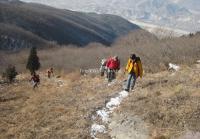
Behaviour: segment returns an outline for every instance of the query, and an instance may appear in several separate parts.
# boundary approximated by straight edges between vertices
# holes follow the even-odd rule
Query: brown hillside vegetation
[[[110,127],[112,131],[111,136],[118,138],[116,139],[131,138],[129,136],[136,137],[135,133],[139,133],[137,139],[143,139],[138,137],[147,135],[151,138],[156,139],[180,139],[199,139],[200,137],[200,84],[200,65],[195,65],[189,67],[185,66],[181,67],[181,70],[175,73],[166,71],[154,74],[150,74],[146,75],[143,79],[139,81],[134,92],[132,92],[129,98],[123,102],[122,106],[118,109],[112,118],[112,123],[111,121]],[[140,121],[139,119],[134,117],[139,117]]]
[[[60,79],[55,78],[47,79],[45,76],[45,72],[40,72],[41,82],[38,89],[32,91],[31,83],[28,82],[29,78],[29,75],[23,74],[19,75],[16,82],[12,85],[7,85],[0,82],[0,138],[3,139],[11,138],[20,139],[33,139],[37,138],[46,139],[59,139],[63,138],[70,139],[86,139],[90,138],[90,127],[92,123],[91,117],[95,110],[102,106],[109,97],[116,93],[119,88],[119,84],[113,85],[115,86],[108,87],[104,79],[97,77],[81,77],[79,73],[72,73],[67,75],[63,75]]]
[[[145,71],[155,72],[166,69],[169,62],[180,64],[191,64],[200,58],[200,34],[198,33],[193,36],[186,36],[178,38],[171,38],[159,40],[154,36],[144,31],[140,31],[136,32],[133,32],[126,36],[119,39],[114,43],[112,47],[106,47],[100,44],[93,43],[84,48],[78,48],[75,46],[62,47],[58,46],[54,48],[50,49],[45,49],[39,50],[39,55],[43,69],[53,66],[59,70],[63,70],[68,71],[78,70],[81,68],[95,68],[99,67],[100,61],[102,58],[106,58],[112,55],[119,55],[121,60],[122,66],[124,66],[128,57],[129,57],[130,53],[135,53],[141,57],[144,67]],[[28,49],[17,53],[13,53],[2,51],[0,51],[0,63],[3,68],[0,69],[2,71],[9,64],[17,65],[16,66],[19,71],[25,71],[25,67],[26,61],[29,53]]]
[[[111,132],[102,135],[98,135],[100,139],[110,139],[110,136],[117,137],[122,134],[122,139],[129,135],[133,138],[135,133],[142,135],[144,134],[151,138],[156,139],[177,138],[181,136],[185,137],[185,134],[191,138],[197,134],[191,135],[189,133],[200,132],[199,118],[200,112],[200,100],[199,96],[200,88],[200,73],[199,66],[193,64],[200,59],[200,33],[193,36],[185,36],[178,38],[171,38],[159,40],[153,36],[143,31],[139,32],[134,32],[116,41],[112,47],[106,47],[99,44],[91,44],[84,48],[78,48],[74,46],[64,47],[57,46],[50,49],[39,49],[38,52],[42,68],[39,72],[41,78],[41,82],[38,88],[34,91],[29,80],[29,75],[25,71],[26,64],[29,50],[24,50],[16,53],[5,51],[0,51],[0,73],[10,64],[15,65],[19,74],[16,80],[13,84],[5,84],[0,77],[0,138],[4,139],[8,138],[31,139],[39,138],[44,139],[66,138],[73,139],[90,139],[90,128],[93,123],[91,118],[97,110],[105,106],[106,102],[122,89],[122,81],[127,78],[120,73],[115,84],[108,86],[107,81],[95,74],[84,76],[80,76],[79,69],[99,68],[100,59],[114,55],[119,55],[123,67],[124,66],[130,53],[135,53],[141,57],[145,71],[145,75],[143,79],[139,80],[134,93],[131,93],[129,98],[124,101],[121,108],[117,109],[113,115],[110,127]],[[169,62],[175,63],[181,65],[181,70],[177,72],[173,73],[166,70]],[[44,71],[50,67],[56,69],[56,76],[48,80]],[[62,78],[54,78],[59,74]],[[125,127],[123,130],[117,127]]]
[[[79,139],[90,139],[90,128],[92,124],[92,115],[94,115],[95,111],[103,107],[109,99],[121,90],[121,83],[126,77],[122,75],[118,76],[117,82],[111,86],[108,86],[104,78],[92,75],[82,76],[78,73],[72,73],[65,75],[61,74],[62,78],[55,78],[47,79],[45,76],[45,72],[40,72],[41,83],[35,91],[31,90],[31,85],[28,81],[30,75],[22,74],[17,77],[17,81],[12,85],[0,84],[0,138],[4,139],[6,138],[33,139],[37,138],[46,139],[62,138]],[[112,118],[110,129],[113,132],[97,136],[101,139],[110,139],[110,136],[124,135],[121,137],[125,137],[128,135],[134,137],[135,129],[137,134],[147,134],[151,138],[155,139],[176,137],[183,136],[188,132],[200,132],[199,118],[200,112],[200,100],[199,96],[200,88],[200,72],[199,67],[193,66],[182,66],[180,71],[173,73],[167,71],[151,74],[150,73],[146,74],[143,80],[139,80],[134,93],[130,93],[130,97],[123,101],[121,108],[117,109]],[[142,122],[135,121],[134,116],[139,116]],[[145,132],[141,129],[147,125]],[[191,139],[195,134],[192,137],[189,133]]]

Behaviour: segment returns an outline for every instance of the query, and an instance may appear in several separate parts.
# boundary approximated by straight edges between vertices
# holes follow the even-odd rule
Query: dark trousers
[[[111,81],[114,80],[116,77],[115,70],[111,69],[108,69],[107,76],[109,82],[113,82]]]
[[[126,88],[125,89],[129,91],[131,89],[132,91],[135,85],[136,80],[136,76],[135,73],[130,73],[129,72],[128,77],[126,84]]]

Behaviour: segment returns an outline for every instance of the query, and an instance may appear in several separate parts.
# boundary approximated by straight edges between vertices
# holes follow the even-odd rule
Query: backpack
[[[142,79],[143,74],[143,70],[142,63],[140,57],[136,57],[136,61],[138,68],[138,77],[139,75]]]
[[[106,59],[102,59],[101,64],[102,66],[106,66],[107,59],[106,61]]]

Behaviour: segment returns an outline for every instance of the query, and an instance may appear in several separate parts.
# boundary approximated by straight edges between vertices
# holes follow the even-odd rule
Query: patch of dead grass
[[[197,92],[200,92],[199,83],[200,79],[197,79],[197,71],[199,75],[200,73],[195,67],[190,67],[184,68],[184,66],[181,70],[175,73],[165,72],[154,74],[148,74],[143,80],[139,80],[135,91],[128,100],[128,101],[123,103],[120,110],[123,114],[127,112],[131,114],[135,114],[141,117],[146,122],[150,125],[152,132],[152,138],[170,138],[174,137],[176,138],[181,135],[187,130],[190,130],[196,132],[200,131],[200,119],[199,115],[200,109],[200,99],[198,94],[197,96]],[[157,134],[153,134],[153,130],[155,130]]]

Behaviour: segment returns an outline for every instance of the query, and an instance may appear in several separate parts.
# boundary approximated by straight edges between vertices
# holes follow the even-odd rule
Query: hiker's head
[[[117,55],[113,57],[115,60],[118,60],[118,56]]]
[[[136,55],[135,54],[131,54],[130,58],[133,60],[136,60]]]

